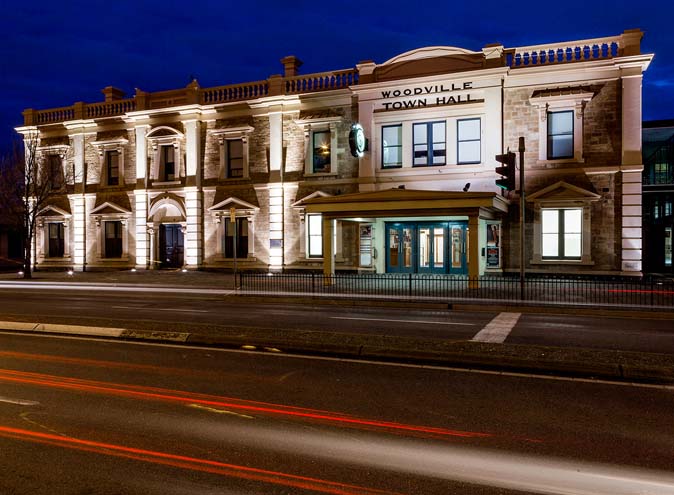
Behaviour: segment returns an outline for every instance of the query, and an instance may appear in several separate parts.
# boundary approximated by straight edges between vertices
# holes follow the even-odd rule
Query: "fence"
[[[476,279],[459,276],[407,274],[341,274],[329,277],[319,273],[258,273],[244,272],[239,274],[238,286],[245,292],[275,294],[302,294],[316,296],[324,296],[422,300],[450,302],[468,301],[513,302],[533,304],[603,307],[648,307],[656,309],[674,309],[674,279],[609,279],[587,278],[526,278],[522,286],[518,277],[480,277]]]

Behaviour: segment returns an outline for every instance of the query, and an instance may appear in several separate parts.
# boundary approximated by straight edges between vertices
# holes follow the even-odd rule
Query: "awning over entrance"
[[[329,275],[334,274],[334,258],[332,242],[333,232],[333,220],[363,217],[368,218],[396,217],[443,216],[468,216],[470,235],[468,264],[470,277],[478,277],[479,273],[478,258],[479,254],[478,231],[478,219],[498,219],[508,211],[509,200],[492,192],[465,192],[416,190],[395,188],[377,191],[322,197],[314,197],[300,202],[299,206],[304,206],[306,213],[320,213],[323,217],[323,234],[324,274]]]

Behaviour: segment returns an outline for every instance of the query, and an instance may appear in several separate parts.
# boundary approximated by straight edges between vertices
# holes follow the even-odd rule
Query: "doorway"
[[[467,222],[399,222],[386,224],[386,273],[429,273],[467,275],[466,249],[467,231]]]
[[[159,232],[159,268],[179,268],[183,266],[184,262],[184,242],[182,228],[181,224],[161,224]]]

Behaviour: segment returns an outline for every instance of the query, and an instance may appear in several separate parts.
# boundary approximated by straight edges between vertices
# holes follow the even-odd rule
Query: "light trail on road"
[[[20,371],[0,369],[0,381],[18,383],[83,392],[147,400],[178,403],[191,405],[196,404],[219,408],[240,410],[245,412],[315,421],[355,428],[384,430],[396,434],[418,435],[437,438],[486,438],[495,437],[492,433],[457,430],[361,418],[336,412],[237,399],[151,387],[111,383]],[[521,439],[525,441],[538,442],[532,439]]]
[[[173,467],[198,471],[230,477],[262,482],[336,495],[401,495],[395,492],[364,487],[355,485],[261,469],[186,456],[88,440],[74,438],[22,429],[0,426],[0,436],[8,438],[106,455],[125,458]]]

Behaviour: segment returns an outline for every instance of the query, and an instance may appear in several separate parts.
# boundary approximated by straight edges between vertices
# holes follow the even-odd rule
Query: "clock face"
[[[356,131],[356,141],[357,149],[359,152],[363,152],[365,148],[365,138],[364,133],[362,128],[358,128]]]
[[[365,137],[363,127],[359,124],[354,124],[351,129],[349,136],[349,143],[351,150],[352,156],[357,157],[362,157],[367,147],[367,141]]]

